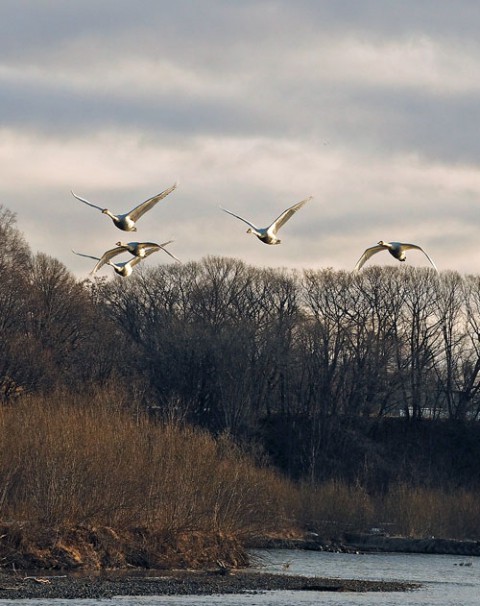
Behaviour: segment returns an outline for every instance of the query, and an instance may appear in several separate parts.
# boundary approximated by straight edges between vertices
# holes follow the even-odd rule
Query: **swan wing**
[[[78,252],[72,249],[72,252],[77,255],[80,256],[92,259],[98,261],[100,261],[100,258],[95,256],[90,255]]]
[[[285,210],[269,227],[268,230],[274,233],[279,229],[301,208],[309,201],[313,198],[311,196],[294,205]]]
[[[160,249],[161,249],[175,260],[180,263],[182,263],[180,259],[179,259],[172,253],[164,247],[173,242],[173,240],[169,241],[168,241],[159,245],[154,245],[158,247],[157,250]]]
[[[414,244],[406,243],[405,243],[401,246],[406,250],[411,249],[415,249],[420,251],[424,254],[431,264],[438,273],[438,269],[435,264],[431,257],[419,246]]]
[[[101,211],[105,210],[103,208],[96,205],[77,195],[72,191],[71,190],[72,195],[77,199],[82,202],[88,205]]]
[[[98,261],[98,262],[93,269],[91,273],[96,273],[101,267],[107,263],[113,258],[118,255],[126,251],[128,249],[124,246],[120,246],[106,251]]]
[[[164,244],[160,244],[153,242],[138,242],[134,243],[129,243],[129,245],[136,245],[143,248],[159,247],[164,246]],[[170,241],[166,243],[165,243],[166,245],[174,241]]]
[[[93,274],[105,263],[104,257],[105,255],[101,258],[94,256],[82,253],[80,253],[72,249],[72,252],[77,255],[83,257],[92,259],[97,261],[97,263],[91,271],[90,273]]]
[[[385,247],[378,245],[376,245],[366,249],[360,258],[355,266],[354,271],[361,269],[361,268],[365,263],[368,259],[369,259],[375,254],[383,250],[385,250]]]
[[[245,223],[255,230],[258,231],[258,228],[253,224],[247,220],[240,216],[222,207],[220,207],[220,209],[229,214],[244,222]]]
[[[152,208],[156,203],[164,198],[169,194],[177,188],[177,182],[174,185],[157,195],[152,197],[140,204],[128,213],[127,214],[132,221],[136,221]]]
[[[145,256],[146,257],[134,256],[126,263],[123,265],[130,265],[128,266],[133,267],[135,266],[148,256],[148,250]]]
[[[141,249],[145,250],[144,258],[155,252],[159,250],[164,250],[167,254],[180,263],[182,262],[178,258],[165,248],[169,244],[173,242],[172,240],[160,244],[152,242],[131,242],[125,245],[119,247],[108,252],[118,251],[118,253],[129,250],[129,247]],[[130,252],[141,259],[140,255],[136,255],[131,250]]]
[[[143,258],[146,258],[152,254],[159,251],[163,246],[164,245],[160,245],[157,247],[149,248],[145,253],[145,257]],[[139,256],[138,259],[141,259]]]
[[[160,248],[159,246],[158,248],[154,247],[147,250],[146,249],[145,256],[143,257],[137,256],[133,256],[129,261],[123,264],[125,266],[127,265],[133,268],[135,266],[142,261],[155,252],[156,252],[161,249]]]

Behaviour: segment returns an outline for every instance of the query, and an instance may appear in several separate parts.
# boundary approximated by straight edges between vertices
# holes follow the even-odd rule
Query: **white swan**
[[[112,249],[112,251],[108,251],[106,252],[119,251],[115,254],[119,254],[122,252],[130,252],[133,256],[145,257],[147,250],[151,248],[161,249],[170,256],[178,262],[181,263],[180,259],[178,259],[175,255],[164,247],[171,243],[175,240],[171,240],[161,244],[150,242],[131,242],[127,243],[120,241],[116,243],[117,249]]]
[[[259,228],[244,218],[220,206],[222,210],[246,223],[249,227],[246,233],[251,233],[257,236],[260,240],[266,244],[272,245],[281,243],[281,240],[276,237],[277,232],[293,215],[296,212],[305,204],[313,198],[311,196],[285,210],[272,224],[265,228]]]
[[[151,252],[161,249],[177,261],[181,263],[179,259],[164,247],[173,242],[173,240],[160,244],[149,242],[132,242],[128,243],[120,242],[115,243],[117,247],[106,251],[101,258],[98,258],[98,262],[90,273],[93,274],[97,272],[100,268],[113,258],[118,255],[125,252],[129,252],[136,257],[145,258],[149,249],[155,249]],[[74,251],[72,251],[76,254],[81,254]],[[98,257],[90,257],[94,259]]]
[[[151,248],[146,250],[144,256],[133,256],[128,262],[114,263],[108,258],[104,258],[111,251],[107,251],[101,258],[86,254],[80,253],[74,250],[71,251],[76,255],[96,260],[98,262],[90,273],[95,273],[102,265],[107,264],[114,268],[116,273],[123,277],[127,277],[132,274],[134,266],[136,265],[151,254],[156,252],[161,249],[160,245],[158,248]]]
[[[419,246],[414,244],[397,242],[386,242],[382,240],[376,245],[366,249],[355,266],[354,270],[359,270],[371,256],[383,250],[387,250],[393,257],[402,262],[406,261],[406,250],[413,249],[421,251],[427,258],[435,270],[439,272],[435,264],[428,254]]]
[[[177,182],[174,185],[155,196],[142,203],[127,213],[123,214],[115,215],[108,209],[96,205],[77,195],[72,190],[71,193],[75,198],[90,206],[99,210],[110,217],[118,228],[124,231],[137,231],[135,224],[139,219],[159,201],[166,197],[169,194],[177,187]]]

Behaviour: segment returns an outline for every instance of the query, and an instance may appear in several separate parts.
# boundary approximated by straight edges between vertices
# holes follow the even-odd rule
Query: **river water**
[[[480,606],[480,558],[443,555],[403,554],[341,554],[294,550],[256,550],[252,552],[254,570],[296,575],[373,580],[397,580],[418,582],[423,585],[420,589],[408,592],[368,593],[336,593],[304,591],[276,591],[253,594],[211,596],[192,596],[124,597],[94,600],[0,600],[0,606],[19,606],[25,603],[34,606],[236,606],[342,606]]]

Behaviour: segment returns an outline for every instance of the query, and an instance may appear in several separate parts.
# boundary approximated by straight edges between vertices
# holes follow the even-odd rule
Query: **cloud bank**
[[[79,276],[89,273],[88,262],[71,254],[71,247],[98,256],[122,236],[106,217],[73,199],[70,189],[115,212],[123,212],[179,180],[179,188],[142,219],[137,236],[143,239],[175,240],[171,250],[186,262],[211,254],[238,257],[256,265],[351,269],[364,249],[381,239],[416,242],[428,251],[440,268],[476,273],[479,256],[476,250],[480,188],[479,147],[480,44],[477,39],[480,11],[472,2],[440,3],[434,1],[391,3],[376,0],[323,3],[305,0],[293,3],[279,0],[180,2],[153,1],[6,2],[0,5],[0,203],[17,212],[18,224],[32,247],[57,257]],[[245,233],[244,224],[218,210],[222,206],[265,226],[286,207],[310,195],[315,198],[282,229],[282,246],[268,247]],[[409,254],[408,263],[425,265],[421,255]],[[377,255],[375,263],[395,262]],[[152,258],[148,263],[169,261]]]

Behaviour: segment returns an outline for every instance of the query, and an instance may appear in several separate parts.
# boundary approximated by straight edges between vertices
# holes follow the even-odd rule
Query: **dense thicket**
[[[17,406],[0,408],[0,520],[39,522],[48,528],[78,524],[108,526],[115,528],[160,528],[171,533],[190,530],[238,534],[268,528],[269,519],[277,521],[282,518],[282,504],[271,496],[282,489],[282,479],[273,472],[256,468],[248,456],[225,436],[216,440],[206,431],[171,423],[152,423],[145,414],[134,417],[127,411],[103,404],[96,398],[79,405],[81,399],[48,398],[34,397],[25,399]]]
[[[357,273],[330,270],[297,272],[249,267],[237,259],[210,257],[193,264],[142,267],[130,278],[78,282],[60,262],[43,254],[32,255],[15,223],[15,215],[0,206],[0,395],[6,403],[23,394],[70,392],[86,395],[100,391],[123,405],[133,405],[160,417],[185,420],[219,434],[225,430],[293,476],[316,482],[336,477],[377,490],[397,481],[446,487],[454,484],[471,487],[480,485],[478,469],[480,397],[480,277],[399,266],[372,267]]]

